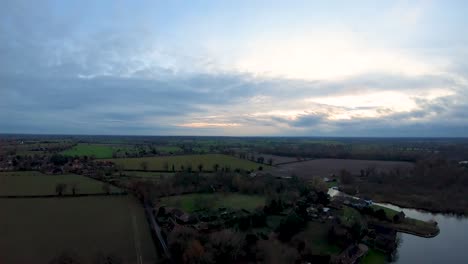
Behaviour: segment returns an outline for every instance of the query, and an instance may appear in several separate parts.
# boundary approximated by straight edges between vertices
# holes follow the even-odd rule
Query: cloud
[[[428,16],[426,3],[397,6],[384,14],[384,21],[360,30],[344,24],[314,25],[305,19],[294,29],[288,24],[277,30],[228,37],[229,28],[223,33],[207,31],[199,37],[171,37],[175,21],[153,26],[149,11],[137,19],[126,15],[97,13],[84,17],[91,9],[77,6],[76,15],[71,15],[70,7],[64,9],[48,2],[37,6],[29,2],[3,1],[0,10],[0,110],[1,132],[115,134],[259,135],[342,136],[350,135],[391,136],[446,135],[452,136],[463,135],[467,126],[468,74],[466,49],[431,49],[428,43],[407,43],[406,38],[421,31]],[[192,26],[184,24],[178,27],[186,29]],[[399,31],[406,26],[409,32]]]

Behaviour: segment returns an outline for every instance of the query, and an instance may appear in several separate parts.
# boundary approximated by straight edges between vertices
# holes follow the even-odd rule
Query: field
[[[382,264],[386,263],[387,256],[383,253],[377,250],[371,249],[370,249],[366,255],[364,257],[360,263],[363,264]]]
[[[72,147],[73,148],[61,152],[61,154],[69,156],[93,156],[96,158],[112,158],[113,151],[114,151],[113,147],[108,145],[92,144],[77,144],[76,146]]]
[[[259,207],[263,207],[265,203],[265,197],[262,196],[238,194],[234,193],[226,194],[215,193],[213,194],[189,194],[176,196],[172,196],[161,198],[161,205],[179,208],[184,211],[188,212],[192,212],[200,209],[211,208],[219,208],[223,207],[233,209],[240,209],[253,210]]]
[[[0,221],[0,263],[47,263],[61,253],[70,251],[78,256],[82,263],[94,263],[97,254],[113,255],[119,257],[123,263],[139,263],[140,256],[144,263],[155,263],[156,257],[155,247],[142,209],[135,199],[128,196],[119,196],[117,197],[81,197],[65,199],[61,198],[20,198],[12,199],[4,198],[0,199],[1,216]]]
[[[103,183],[83,176],[73,174],[63,175],[46,175],[39,172],[31,171],[24,171],[20,172],[0,172],[0,196],[15,195],[52,195],[56,194],[56,185],[60,183],[68,184],[64,194],[72,194],[72,186],[76,186],[76,194],[104,193],[103,187]],[[119,189],[111,186],[111,192],[120,192]]]
[[[409,169],[413,167],[413,163],[408,162],[392,161],[359,160],[343,159],[317,159],[295,163],[280,165],[278,172],[281,173],[290,175],[294,174],[299,177],[308,178],[317,176],[322,177],[329,176],[333,174],[339,175],[340,170],[344,169],[354,174],[359,174],[361,169],[365,169],[369,167],[375,167],[377,171],[388,171],[395,168],[402,168]]]
[[[182,165],[185,169],[191,165],[193,171],[198,171],[198,164],[203,164],[203,170],[210,171],[214,169],[214,165],[218,163],[220,171],[224,167],[228,167],[232,169],[238,169],[253,170],[258,169],[259,166],[267,167],[267,165],[262,165],[246,160],[240,159],[230,156],[219,154],[206,154],[202,155],[190,155],[172,156],[154,157],[132,158],[110,159],[109,160],[115,163],[123,166],[125,170],[143,170],[142,163],[147,163],[147,170],[157,170],[161,171],[166,170],[171,170],[173,165],[175,170],[180,172]],[[167,168],[165,168],[165,164],[167,164]]]

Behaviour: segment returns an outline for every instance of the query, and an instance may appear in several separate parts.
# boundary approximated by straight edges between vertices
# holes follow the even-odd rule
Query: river
[[[422,263],[468,263],[468,217],[462,217],[454,215],[440,214],[435,214],[415,209],[403,208],[389,204],[378,204],[395,210],[404,212],[406,216],[424,221],[433,220],[437,221],[441,232],[436,237],[430,238],[425,238],[403,233],[399,233],[400,242],[397,250],[395,259],[393,263],[403,264]],[[335,190],[330,190],[329,193],[332,196],[342,194]]]

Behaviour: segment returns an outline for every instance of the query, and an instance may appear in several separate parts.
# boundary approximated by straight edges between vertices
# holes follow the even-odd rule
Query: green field
[[[386,258],[386,256],[383,252],[372,249],[370,249],[366,255],[361,261],[360,263],[363,264],[382,264],[386,263],[387,256]]]
[[[73,148],[61,152],[61,154],[69,156],[93,156],[96,158],[112,158],[113,151],[114,151],[113,147],[108,145],[92,144],[77,144],[76,146],[72,147]]]
[[[0,221],[0,263],[34,263],[45,264],[62,252],[74,252],[79,258],[81,263],[94,263],[97,254],[113,255],[119,257],[122,263],[140,263],[140,256],[143,263],[155,263],[157,258],[154,245],[143,209],[135,199],[129,196],[107,197],[47,198],[20,198],[12,199],[4,198],[0,199],[1,216]]]
[[[172,196],[161,198],[161,205],[165,205],[171,207],[175,207],[187,212],[192,212],[201,209],[206,209],[219,208],[223,207],[233,209],[245,209],[251,211],[259,207],[263,207],[265,203],[265,197],[256,195],[249,195],[233,193],[226,194],[216,193],[211,194],[189,194],[176,196]]]
[[[359,223],[363,222],[362,215],[355,209],[347,206],[343,206],[343,208],[342,213],[340,217],[342,224],[348,227],[351,227],[354,223],[358,222]]]
[[[259,166],[267,167],[267,165],[262,165],[249,161],[226,155],[218,154],[205,154],[201,155],[186,155],[174,156],[152,157],[132,158],[110,159],[109,160],[115,163],[123,166],[125,170],[142,170],[143,168],[142,164],[147,163],[147,170],[166,170],[164,165],[167,164],[167,169],[172,170],[173,164],[176,171],[180,171],[183,165],[185,169],[191,165],[193,171],[198,171],[198,165],[203,164],[203,170],[207,170],[209,171],[213,170],[215,164],[219,164],[219,171],[224,167],[228,167],[233,170],[238,168],[248,170],[254,170],[259,168]]]
[[[72,194],[72,186],[76,186],[76,194],[104,193],[103,187],[103,183],[93,179],[78,175],[73,174],[61,175],[46,175],[39,172],[31,171],[23,171],[19,172],[0,172],[0,196],[13,195],[51,195],[56,194],[56,185],[61,183],[68,184],[64,194]],[[110,188],[111,192],[121,192],[121,190],[112,186]]]

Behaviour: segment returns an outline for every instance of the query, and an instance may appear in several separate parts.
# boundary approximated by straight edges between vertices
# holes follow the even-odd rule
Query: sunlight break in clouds
[[[237,61],[237,68],[241,71],[249,72],[258,76],[277,77],[311,80],[334,80],[372,73],[383,73],[410,76],[417,76],[441,73],[448,64],[443,60],[432,58],[422,58],[398,49],[389,49],[374,47],[359,39],[357,34],[342,32],[331,33],[317,32],[305,33],[300,36],[292,36],[260,40],[254,40],[254,44],[250,46],[245,54]]]

